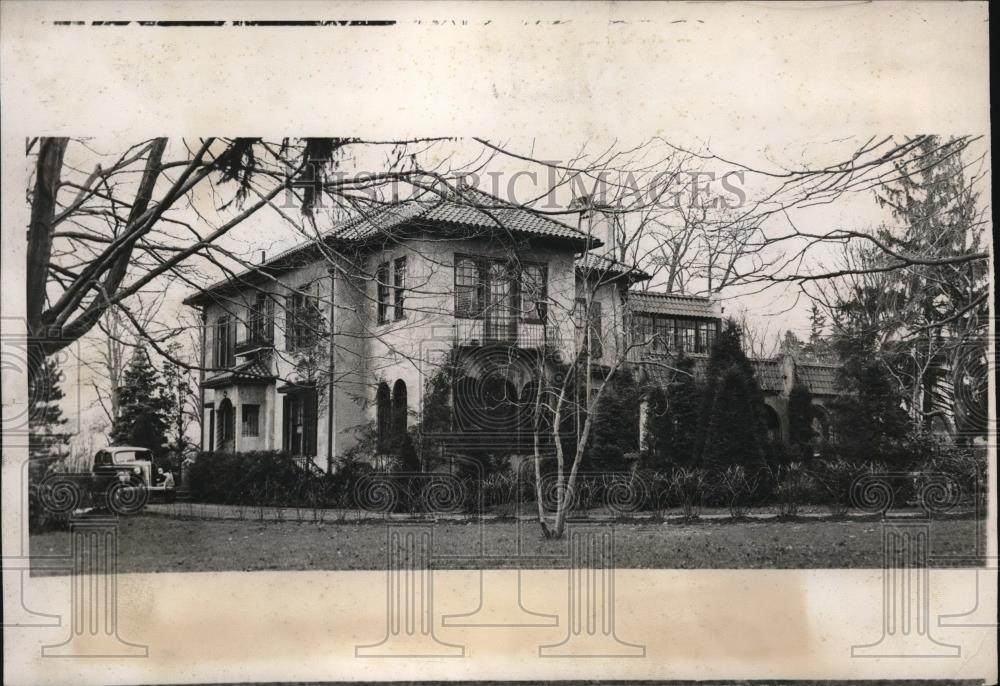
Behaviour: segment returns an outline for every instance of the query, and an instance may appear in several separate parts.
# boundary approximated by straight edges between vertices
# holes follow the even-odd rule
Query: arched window
[[[405,382],[401,379],[396,381],[393,387],[392,398],[392,420],[391,439],[394,450],[398,448],[406,434],[407,426],[407,415],[408,411],[407,400],[407,388]]]
[[[386,383],[382,382],[378,384],[376,395],[376,440],[377,444],[376,449],[380,452],[387,451],[391,433],[392,419],[392,409],[391,396],[389,387]]]
[[[780,420],[776,411],[770,405],[765,405],[765,418],[766,426],[769,438],[773,441],[782,440]]]

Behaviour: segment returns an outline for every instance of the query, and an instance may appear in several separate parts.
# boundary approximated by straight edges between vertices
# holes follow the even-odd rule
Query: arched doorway
[[[224,398],[219,405],[218,412],[217,437],[217,444],[219,452],[235,452],[235,409],[229,398]]]

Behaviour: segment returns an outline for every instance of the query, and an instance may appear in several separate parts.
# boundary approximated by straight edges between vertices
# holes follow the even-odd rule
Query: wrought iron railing
[[[487,318],[483,319],[456,319],[454,329],[455,344],[467,346],[504,345],[529,349],[534,348],[542,348],[557,343],[556,328],[540,322],[528,322],[514,318]]]

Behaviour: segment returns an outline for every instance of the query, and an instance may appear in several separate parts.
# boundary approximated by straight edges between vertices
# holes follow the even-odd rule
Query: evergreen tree
[[[660,467],[673,463],[686,466],[691,464],[697,433],[697,428],[702,398],[702,389],[694,374],[695,360],[681,352],[674,362],[667,389],[656,388],[649,394],[645,427],[647,447],[651,458],[651,466]]]
[[[603,391],[600,401],[594,409],[596,416],[592,427],[586,461],[587,469],[598,470],[619,471],[625,468],[624,454],[638,452],[639,422],[639,406],[640,398],[632,374],[627,369],[619,369],[607,383]]]
[[[718,467],[724,467],[730,464],[754,465],[763,462],[766,456],[766,435],[763,394],[756,379],[752,364],[742,349],[739,326],[729,318],[715,341],[709,359],[706,377],[706,386],[698,422],[698,432],[694,448],[694,461]]]
[[[135,349],[128,368],[124,372],[122,386],[120,390],[120,414],[115,420],[111,434],[112,443],[122,445],[133,445],[150,449],[158,460],[166,452],[168,425],[174,404],[165,385],[144,348],[140,346]]]
[[[765,455],[765,445],[763,424],[755,407],[754,380],[734,364],[724,369],[712,385],[711,402],[708,415],[707,433],[702,455],[702,463],[714,468],[725,468],[732,464],[754,466],[763,463]]]
[[[832,426],[838,452],[849,461],[880,461],[899,468],[905,468],[907,459],[903,443],[909,431],[908,417],[902,406],[899,388],[875,353],[870,340],[863,335],[841,335],[836,345],[844,366],[838,370],[837,384],[840,395],[831,402]]]
[[[668,451],[673,442],[673,426],[668,411],[667,391],[659,385],[654,385],[646,395],[646,412],[642,429],[645,443],[645,454],[643,458],[646,466],[653,468],[660,468],[666,464]]]
[[[796,376],[793,382],[788,401],[789,439],[793,455],[802,459],[809,459],[813,454],[812,443],[814,436],[812,425],[813,416],[812,403],[812,395],[807,386]]]
[[[58,464],[69,456],[68,441],[71,435],[63,430],[67,420],[63,417],[59,402],[65,396],[60,386],[61,374],[57,365],[50,357],[36,364],[36,373],[28,376],[29,424],[29,482],[28,491],[29,497],[28,514],[29,530],[33,533],[45,530],[65,520],[52,514],[42,506],[38,488],[47,474],[66,466]]]
[[[668,390],[669,413],[673,424],[673,437],[672,460],[683,465],[690,465],[698,436],[698,423],[700,410],[702,403],[703,390],[695,375],[695,363],[693,359],[682,352],[675,361],[675,370],[672,375],[672,380]]]
[[[969,338],[986,337],[988,317],[989,261],[960,259],[966,255],[983,250],[984,228],[990,226],[988,204],[980,203],[974,180],[970,177],[957,142],[934,136],[924,138],[914,152],[915,160],[897,162],[900,174],[877,189],[876,197],[881,205],[889,210],[900,225],[880,232],[880,239],[900,254],[931,255],[942,259],[940,264],[914,265],[890,273],[893,288],[901,294],[882,313],[881,328],[889,334],[882,356],[893,366],[892,377],[903,386],[901,396],[907,402],[914,427],[929,430],[936,406],[955,402],[949,384],[944,383],[953,351],[962,349]],[[945,258],[959,258],[953,263]],[[964,425],[963,430],[976,429]]]
[[[811,307],[809,319],[810,321],[810,333],[809,342],[815,344],[822,339],[825,330],[827,318],[818,305],[814,302]]]
[[[33,464],[48,465],[69,455],[68,442],[71,435],[63,430],[67,421],[63,416],[59,402],[65,397],[60,385],[61,373],[56,363],[51,359],[46,359],[39,367],[39,372],[29,378],[29,456]]]
[[[828,341],[825,336],[827,317],[817,304],[813,303],[811,307],[809,316],[810,326],[809,340],[801,348],[801,359],[809,361],[826,362],[835,357]]]
[[[173,469],[178,469],[187,449],[194,445],[187,436],[188,429],[196,419],[197,407],[191,406],[198,401],[192,385],[191,371],[179,364],[167,361],[163,367],[164,395],[170,402],[169,411],[167,415],[167,428],[170,439],[168,447],[172,459],[177,462],[163,465]],[[180,346],[175,344],[168,349],[174,358],[179,358],[182,353]]]

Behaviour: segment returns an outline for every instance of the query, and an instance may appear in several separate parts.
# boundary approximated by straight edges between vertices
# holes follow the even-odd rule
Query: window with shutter
[[[394,319],[398,321],[404,319],[405,315],[405,304],[404,300],[405,296],[407,262],[406,257],[401,257],[394,260],[393,273],[394,300],[393,304],[394,314]]]
[[[213,363],[216,368],[229,368],[235,366],[236,329],[234,320],[228,315],[222,315],[216,321],[213,344]]]
[[[455,316],[461,318],[475,318],[481,315],[481,296],[482,282],[479,261],[472,257],[464,256],[457,256],[455,266]]]
[[[534,323],[545,323],[547,316],[547,264],[523,263],[519,291],[521,317],[524,321]]]
[[[389,263],[386,262],[379,265],[376,274],[377,306],[377,320],[378,324],[384,324],[389,322]]]

